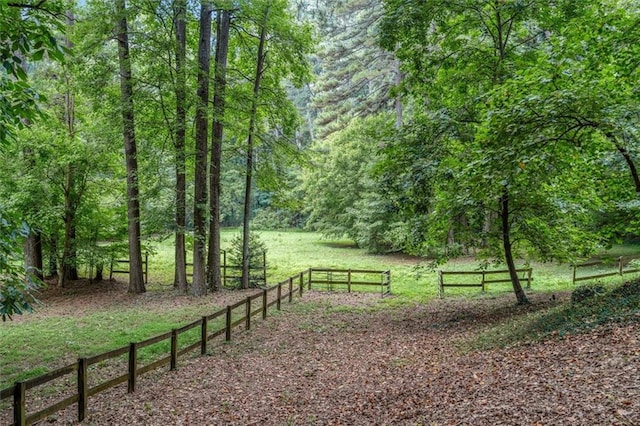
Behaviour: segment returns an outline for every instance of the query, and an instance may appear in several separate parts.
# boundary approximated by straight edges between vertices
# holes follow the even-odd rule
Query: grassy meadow
[[[175,294],[172,288],[173,270],[173,254],[172,239],[147,243],[152,253],[149,258],[149,281],[147,294],[136,296],[124,294],[123,286],[110,290],[109,283],[103,284],[101,292],[77,293],[70,291],[54,297],[46,297],[38,312],[0,324],[0,388],[4,388],[16,381],[34,377],[84,356],[91,356],[163,333],[218,310],[222,307],[220,299],[213,295],[201,298]],[[259,233],[267,246],[268,284],[275,284],[310,267],[391,270],[392,278],[391,290],[393,296],[379,300],[380,308],[417,303],[426,303],[438,296],[437,273],[428,267],[429,260],[402,255],[372,255],[354,247],[349,241],[326,240],[316,233],[287,231],[267,231]],[[532,264],[534,281],[530,292],[553,292],[571,290],[572,269],[569,265],[552,263],[540,264]],[[445,292],[446,297],[488,298],[511,292],[510,283],[490,285],[483,295],[478,288],[448,288]],[[477,270],[480,262],[468,257],[453,260],[440,267],[445,270]],[[640,245],[617,246],[608,252],[609,256],[640,254]],[[150,359],[160,353],[166,353],[167,347],[160,344],[149,347],[140,355]],[[231,240],[239,231],[230,228],[222,233],[222,249],[228,248]],[[226,300],[234,303],[244,296],[229,291]],[[126,275],[115,275],[117,281],[126,282]],[[619,276],[604,282],[621,283]],[[195,332],[188,340],[198,340]],[[95,303],[94,298],[101,298],[101,303]]]

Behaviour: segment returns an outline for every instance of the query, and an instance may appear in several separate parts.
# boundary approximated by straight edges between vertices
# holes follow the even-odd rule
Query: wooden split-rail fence
[[[444,297],[444,287],[480,287],[484,293],[488,284],[503,283],[507,283],[511,282],[511,278],[495,277],[497,275],[504,275],[509,273],[509,270],[480,271],[448,271],[438,270],[438,293],[440,298]],[[519,274],[523,274],[519,277],[522,281],[526,281],[526,288],[530,288],[532,280],[532,268],[521,268],[515,270]],[[444,277],[454,277],[452,276],[465,277],[471,277],[471,280],[459,279],[453,282],[446,282]]]
[[[622,256],[613,261],[598,260],[572,265],[572,284],[576,284],[577,282],[586,281],[615,276],[623,276],[627,274],[636,273],[640,273],[640,268],[635,266],[631,261],[639,258],[631,256],[626,257]],[[592,269],[590,275],[578,275],[578,271],[582,269],[588,269]]]
[[[110,264],[110,270],[109,279],[111,282],[114,273],[129,274],[130,272],[128,265],[131,263],[128,259],[113,259],[112,257]],[[145,252],[142,262],[144,282],[146,285],[148,282],[148,253]],[[127,265],[126,270],[124,265]]]
[[[179,357],[196,350],[205,355],[209,349],[209,342],[216,337],[224,336],[225,341],[230,341],[234,330],[238,328],[250,329],[254,317],[259,316],[266,320],[269,308],[274,306],[280,311],[282,301],[292,302],[294,295],[302,296],[305,288],[311,290],[314,284],[335,285],[346,285],[349,292],[355,286],[362,285],[366,286],[381,285],[383,296],[390,291],[390,271],[357,270],[338,270],[312,268],[295,275],[284,281],[260,291],[209,315],[204,316],[193,322],[160,335],[94,356],[80,358],[75,362],[29,380],[16,382],[13,386],[0,390],[0,401],[13,397],[13,425],[20,426],[30,425],[44,419],[76,403],[78,422],[83,421],[87,415],[90,397],[126,382],[128,393],[136,391],[138,378],[142,375],[167,365],[171,371],[177,368]],[[72,394],[46,407],[34,412],[29,412],[27,408],[30,391],[64,377],[72,383]],[[96,368],[110,360],[125,357],[126,370],[114,377],[90,385],[96,378],[90,377]],[[169,342],[169,353],[142,366],[140,350],[163,342]],[[180,335],[199,328],[198,340],[190,344],[180,343]],[[370,280],[354,280],[353,275],[380,275],[379,281]],[[326,274],[345,274],[346,271],[347,279],[329,280]]]

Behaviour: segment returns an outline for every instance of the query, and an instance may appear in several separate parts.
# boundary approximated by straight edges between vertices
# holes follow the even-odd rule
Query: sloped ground
[[[468,301],[451,299],[436,300],[425,306],[379,309],[370,309],[379,299],[370,296],[306,293],[305,297],[266,321],[256,321],[253,330],[237,334],[233,343],[214,345],[209,356],[181,360],[178,370],[157,372],[141,377],[136,394],[126,394],[126,388],[119,387],[90,399],[88,425],[250,425],[640,425],[640,332],[637,324],[609,325],[592,332],[513,348],[471,352],[462,350],[465,341],[479,334],[485,327],[559,302],[566,294],[551,302],[546,295],[533,295],[534,307],[514,308],[512,296]],[[70,409],[47,420],[53,423],[74,423],[76,409]]]

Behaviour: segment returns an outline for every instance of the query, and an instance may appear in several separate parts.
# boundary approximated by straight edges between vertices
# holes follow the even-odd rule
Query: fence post
[[[201,355],[205,355],[207,352],[207,339],[208,333],[207,328],[207,317],[203,315],[202,319],[201,332]]]
[[[622,277],[623,273],[623,258],[621,255],[619,258],[619,273]]]
[[[348,293],[352,292],[351,291],[351,269],[348,270],[347,281]]]
[[[532,268],[528,268],[527,273],[527,288],[529,289],[531,288],[532,274]]]
[[[263,320],[267,318],[268,300],[267,290],[265,288],[263,291],[262,297],[263,301],[262,312],[262,316]]]
[[[78,421],[81,422],[85,419],[87,408],[88,397],[87,362],[87,358],[79,358],[78,361],[77,389],[78,393]]]
[[[171,340],[170,349],[171,353],[170,362],[170,370],[175,370],[177,367],[177,356],[178,336],[177,329],[172,329],[171,334]]]
[[[481,279],[482,279],[481,283],[482,293],[486,292],[485,291],[485,272],[483,269]]]
[[[132,393],[135,392],[136,382],[137,360],[137,344],[134,342],[130,343],[128,368],[129,369],[128,386],[128,393]]]
[[[293,299],[293,277],[290,277],[289,280],[289,290],[288,299],[289,303],[291,303]]]
[[[26,426],[26,382],[21,381],[15,383],[14,388],[14,399],[13,403],[14,417],[14,426]]]
[[[277,289],[277,305],[276,303],[277,310],[280,310],[281,308],[281,299],[282,287],[282,283],[279,283]]]
[[[573,264],[572,281],[572,285],[575,285],[576,279],[576,271],[577,267],[575,263]]]
[[[304,278],[304,274],[301,272],[299,275],[299,296],[301,297],[303,296]]]
[[[312,274],[312,268],[309,268],[308,273],[308,290],[311,290]]]
[[[245,322],[246,326],[246,330],[250,330],[251,324],[251,298],[247,296],[245,305],[246,309],[246,318]]]
[[[226,250],[224,250],[222,251],[223,259],[223,285],[226,286],[227,284],[227,265]]]
[[[439,270],[438,273],[438,288],[439,298],[443,298],[443,290],[444,286],[443,279],[443,275],[442,270]]]
[[[109,281],[112,281],[113,269],[113,265],[114,261],[113,256],[110,260],[110,268]]]
[[[263,251],[263,272],[265,287],[267,284],[267,272],[266,255],[266,251]]]
[[[145,252],[145,265],[144,276],[144,280],[145,284],[148,284],[148,252]]]
[[[228,305],[227,308],[226,318],[225,339],[227,342],[231,340],[231,328],[232,320],[231,322],[232,315],[232,311],[231,306]]]

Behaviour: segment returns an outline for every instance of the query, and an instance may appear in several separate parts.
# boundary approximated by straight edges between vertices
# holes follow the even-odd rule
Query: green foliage
[[[315,152],[304,178],[304,185],[309,215],[307,226],[311,229],[319,231],[325,235],[340,238],[345,236],[354,240],[359,246],[373,252],[378,252],[401,247],[405,239],[396,230],[400,225],[396,223],[393,210],[388,198],[381,190],[373,175],[373,169],[378,159],[377,151],[389,138],[392,127],[390,116],[380,115],[361,120],[355,120],[343,130],[334,133],[325,141],[315,145]]]
[[[58,61],[64,60],[65,49],[57,40],[56,33],[63,30],[64,12],[64,2],[55,0],[47,1],[28,1],[21,2],[0,2],[0,63],[4,69],[0,73],[0,146],[5,145],[8,139],[15,137],[15,131],[25,127],[30,122],[42,116],[39,105],[42,98],[33,88],[27,74],[30,63],[40,61],[46,58]]]
[[[260,234],[251,231],[249,239],[249,257],[248,262],[250,271],[249,276],[249,287],[257,287],[264,285],[266,277],[263,276],[264,261],[267,250],[265,242],[261,239]],[[243,255],[243,239],[241,234],[237,234],[231,241],[227,259],[228,264],[235,267],[242,265]],[[238,277],[238,287],[240,284]]]
[[[572,292],[571,297],[571,301],[575,304],[582,303],[590,301],[594,298],[603,295],[605,292],[605,288],[600,284],[594,284],[590,285],[584,285],[577,288]]]
[[[384,51],[378,44],[375,35],[378,31],[379,22],[382,14],[382,3],[378,0],[360,0],[344,2],[315,2],[312,18],[317,22],[318,31],[322,40],[317,49],[317,79],[314,84],[310,114],[314,114],[318,136],[323,139],[334,132],[343,129],[354,119],[389,112],[393,109],[395,79],[399,74],[393,53]]]
[[[19,226],[15,225],[7,217],[0,214],[0,317],[5,321],[15,315],[21,315],[25,313],[32,312],[37,301],[33,295],[42,284],[36,277],[36,270],[25,271],[20,260],[16,254],[20,240],[28,235],[29,229],[24,222]]]
[[[571,2],[467,1],[386,1],[381,27],[381,43],[400,58],[405,75],[401,88],[409,101],[413,101],[412,120],[384,150],[384,157],[378,168],[381,181],[406,220],[414,223],[410,249],[418,254],[433,251],[433,247],[446,247],[441,252],[454,254],[478,246],[483,256],[502,259],[504,242],[499,199],[508,194],[509,234],[516,255],[545,260],[567,260],[590,253],[607,238],[627,236],[636,232],[637,209],[621,207],[634,204],[632,187],[620,184],[621,172],[629,181],[623,152],[637,159],[637,132],[628,120],[637,116],[637,68],[628,66],[628,58],[634,56],[634,43],[624,43],[624,33],[634,41],[637,35],[637,7],[624,7],[621,2],[594,2],[577,7]],[[611,210],[624,220],[607,220],[607,227],[600,226]]]

